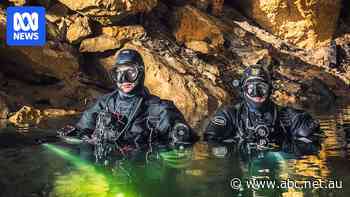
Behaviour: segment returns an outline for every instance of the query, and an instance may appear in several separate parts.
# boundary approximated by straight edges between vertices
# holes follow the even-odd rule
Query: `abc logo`
[[[17,31],[24,30],[22,31],[27,31],[31,30],[32,31],[37,31],[39,26],[38,25],[38,16],[40,16],[36,13],[29,14],[28,12],[21,14],[17,12],[17,13],[14,14],[14,30]],[[27,26],[24,22],[25,18],[28,21]]]
[[[7,10],[7,44],[13,46],[29,46],[44,45],[46,40],[45,11],[44,7],[8,7]]]

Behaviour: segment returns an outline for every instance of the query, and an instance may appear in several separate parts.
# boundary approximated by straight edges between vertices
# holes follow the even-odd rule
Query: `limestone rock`
[[[208,43],[211,48],[216,49],[223,47],[224,41],[223,33],[218,25],[217,27],[216,21],[211,18],[206,14],[198,9],[194,7],[188,5],[186,6],[177,8],[172,19],[173,27],[173,33],[175,36],[177,41],[181,43],[195,41],[203,41]]]
[[[212,14],[215,16],[220,16],[222,13],[224,4],[224,0],[212,0]]]
[[[16,125],[22,126],[29,125],[39,124],[42,119],[46,118],[50,118],[55,117],[66,116],[75,115],[79,113],[73,110],[55,109],[49,109],[41,110],[28,106],[23,106],[22,108],[9,118],[9,121]]]
[[[209,54],[211,50],[210,49],[209,44],[203,41],[189,41],[191,42],[187,42],[186,41],[185,46],[188,48],[194,51],[199,52],[205,54]]]
[[[23,106],[22,108],[9,118],[9,121],[17,125],[30,124],[39,124],[41,119],[42,119],[42,115],[40,111],[41,110],[34,109],[28,106]]]
[[[223,4],[224,4],[224,0],[190,0],[190,3],[201,10],[205,12],[208,11],[209,8],[211,8],[210,13],[211,13],[215,16],[218,16],[222,14]]]
[[[9,113],[9,109],[6,97],[4,95],[0,94],[0,119],[6,119]]]
[[[157,0],[60,0],[58,1],[70,8],[72,10],[85,14],[92,16],[118,16],[122,17],[127,14],[134,14],[139,13],[148,12],[157,5]]]
[[[302,81],[309,80],[313,77],[317,77],[322,76],[322,80],[335,91],[336,95],[347,95],[341,92],[347,92],[350,81],[344,72],[340,70],[340,72],[335,69],[331,69],[327,66],[334,62],[334,52],[332,45],[315,49],[301,49],[296,47],[282,39],[256,26],[255,22],[249,20],[233,9],[225,7],[224,14],[221,18],[227,24],[231,26],[230,28],[226,28],[225,32],[230,32],[230,34],[226,34],[225,41],[229,44],[230,52],[235,56],[231,60],[237,59],[241,61],[235,63],[247,65],[257,62],[267,62],[268,65],[275,66],[280,65],[283,67],[290,67],[296,72],[299,77],[295,79],[295,73],[289,74],[287,78],[293,81],[296,80]],[[341,46],[345,46],[349,43],[350,37],[343,33],[342,36],[336,39],[337,45],[337,62],[340,61],[340,65],[337,66],[344,68],[347,63],[345,62],[349,62],[347,53],[344,52]],[[229,54],[225,54],[227,57]]]
[[[102,35],[100,36],[86,39],[81,42],[80,48],[80,52],[103,52],[109,50],[120,48],[122,45],[122,43],[118,40],[114,38],[110,37],[106,35]]]
[[[94,59],[89,62],[94,62],[95,64],[100,65],[107,71],[111,69],[115,63],[116,59],[116,51],[112,50],[113,51],[108,51],[103,53],[93,54],[93,55],[89,57],[91,57]]]
[[[8,1],[14,3],[15,6],[22,6],[26,4],[27,2],[27,0],[10,0]]]
[[[243,64],[247,66],[250,65],[252,65],[260,63],[260,62],[265,60],[269,61],[271,58],[269,51],[266,49],[259,49],[261,50],[255,49],[257,50],[248,51],[244,51],[237,53],[240,57],[242,61]]]
[[[5,40],[6,32],[6,15],[5,10],[1,9],[0,10],[0,38],[3,40]]]
[[[276,75],[279,79],[283,79],[281,87],[275,87],[282,93],[279,95],[275,95],[278,97],[282,95],[282,99],[278,100],[284,100],[285,103],[288,100],[292,103],[292,101],[302,105],[308,104],[309,106],[312,102],[313,107],[317,106],[318,108],[326,103],[329,104],[334,104],[335,96],[343,94],[339,91],[347,90],[346,85],[340,80],[326,72],[322,71],[322,69],[318,67],[309,65],[285,65],[277,67],[274,71]],[[290,97],[289,100],[286,96]],[[283,98],[283,95],[287,95]]]
[[[249,0],[245,1],[233,1],[239,7],[249,16],[265,29],[278,36],[302,48],[314,48],[326,45],[330,42],[333,35],[336,29],[338,17],[340,13],[341,4],[341,0],[299,0],[295,1],[283,0]]]
[[[75,50],[70,46],[66,44],[49,41],[42,47],[10,47],[4,45],[0,47],[0,56],[3,62],[7,62],[10,66],[2,66],[0,70],[5,71],[19,78],[24,78],[31,75],[35,77],[42,76],[52,77],[61,80],[63,80],[69,84],[73,75],[79,71],[78,57]]]
[[[54,0],[37,0],[34,2],[38,5],[40,5],[46,8],[49,8],[54,2]]]
[[[205,12],[206,11],[208,10],[209,6],[210,6],[211,0],[190,0],[190,3],[197,8]]]
[[[53,23],[57,23],[59,21],[64,17],[68,15],[68,13],[69,9],[64,5],[60,3],[56,3],[58,4],[55,4],[48,9],[46,14],[45,17],[47,20]]]
[[[49,40],[55,41],[58,42],[67,42],[66,36],[67,32],[67,28],[68,28],[65,22],[63,20],[59,22],[61,23],[53,23],[49,21],[46,22],[47,38]]]
[[[77,44],[78,43],[82,40],[88,36],[92,34],[92,31],[89,24],[89,19],[86,17],[78,17],[74,22],[73,24],[68,27],[67,33],[66,37],[69,42],[73,44]]]
[[[89,81],[91,81],[99,87],[104,88],[110,90],[111,90],[116,87],[114,87],[109,75],[109,71],[115,63],[116,58],[115,56],[117,49],[113,50],[108,50],[104,52],[88,53],[84,53],[82,58],[83,60],[80,65],[81,71],[87,76]],[[85,83],[85,78],[84,81]]]
[[[114,15],[116,16],[89,16],[90,19],[97,22],[98,23],[103,26],[111,26],[117,24],[125,18],[118,15]]]
[[[135,26],[117,26],[103,27],[102,29],[102,33],[109,36],[110,37],[112,37],[120,41],[125,41],[134,40],[142,38],[145,34],[145,30],[142,26],[138,25],[133,25]]]

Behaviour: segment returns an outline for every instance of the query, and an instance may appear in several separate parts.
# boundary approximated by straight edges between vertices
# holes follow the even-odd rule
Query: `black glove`
[[[71,125],[66,125],[66,126],[58,130],[57,131],[58,136],[63,136],[61,137],[68,136],[72,136],[79,137],[79,138],[83,136],[84,135],[90,135],[92,134],[92,130],[88,129],[82,129],[75,127]]]
[[[75,136],[77,133],[77,128],[70,125],[66,125],[66,126],[62,128],[57,130],[57,134],[60,136]]]

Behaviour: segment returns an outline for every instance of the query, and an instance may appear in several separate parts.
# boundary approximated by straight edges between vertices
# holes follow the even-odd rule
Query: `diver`
[[[273,88],[270,73],[260,65],[252,65],[245,70],[240,80],[233,83],[236,87],[239,86],[241,102],[235,105],[226,106],[218,110],[209,123],[204,133],[204,141],[218,143],[232,142],[237,143],[243,143],[248,144],[256,148],[262,149],[274,145],[281,145],[286,139],[290,141],[301,141],[305,143],[312,143],[319,140],[319,123],[315,120],[307,113],[303,111],[276,105],[270,98]]]
[[[141,56],[137,51],[130,49],[123,49],[118,53],[115,64],[110,71],[110,77],[117,87],[116,90],[99,98],[95,104],[84,112],[80,120],[75,127],[69,126],[59,130],[58,134],[62,136],[78,136],[84,141],[86,146],[93,145],[94,155],[97,162],[103,161],[111,157],[112,153],[116,151],[122,154],[130,148],[139,148],[143,146],[149,146],[157,144],[169,145],[173,147],[191,144],[197,140],[197,136],[186,122],[182,114],[171,101],[163,100],[156,96],[149,93],[148,89],[144,86],[145,72],[145,68],[143,60]]]

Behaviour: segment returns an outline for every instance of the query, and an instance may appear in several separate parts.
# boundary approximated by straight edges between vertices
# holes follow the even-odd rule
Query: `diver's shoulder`
[[[146,104],[146,105],[151,106],[157,106],[159,108],[164,108],[175,107],[175,105],[173,101],[166,99],[162,99],[159,97],[155,95],[150,94],[149,96],[148,94],[146,101],[145,100]]]
[[[233,104],[227,104],[223,105],[216,110],[216,114],[218,115],[220,114],[224,114],[230,116],[234,116],[234,114],[236,114],[237,110],[238,112],[242,105],[241,103],[237,103]]]
[[[278,113],[281,120],[288,120],[295,121],[299,119],[312,119],[312,116],[307,112],[303,110],[294,108],[293,107],[285,106],[277,106],[278,110]]]
[[[159,102],[161,108],[176,108],[176,106],[174,102],[170,100],[166,99],[160,99]]]
[[[239,110],[242,106],[242,104],[240,101],[239,103],[227,104],[221,106],[218,110],[219,111],[229,111],[231,112]]]
[[[307,113],[306,111],[299,109],[294,108],[289,106],[285,106],[277,105],[276,103],[276,106],[279,112],[282,113],[286,113],[294,115],[303,114]]]
[[[118,92],[119,91],[114,90],[116,91],[114,91],[107,93],[101,95],[96,98],[96,102],[106,102],[109,98],[117,96]]]
[[[145,99],[146,97],[145,102],[148,104],[160,104],[162,100],[161,98],[155,95],[149,94],[150,95],[146,95]]]

